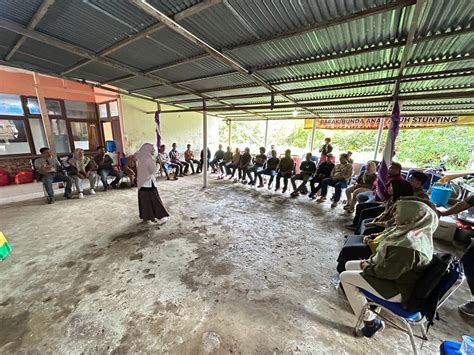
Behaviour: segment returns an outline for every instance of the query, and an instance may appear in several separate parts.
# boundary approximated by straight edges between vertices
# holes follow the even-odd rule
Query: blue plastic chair
[[[414,355],[418,354],[413,332],[412,325],[418,325],[421,329],[423,340],[428,340],[425,327],[426,319],[421,312],[409,312],[403,308],[402,304],[388,301],[380,298],[365,290],[359,288],[360,292],[364,294],[368,301],[366,305],[362,310],[358,318],[354,331],[356,334],[362,323],[364,316],[369,307],[381,307],[395,316],[405,325],[405,329],[396,324],[384,317],[378,312],[373,312],[375,313],[398,329],[408,334],[409,336]],[[460,286],[465,278],[462,265],[456,258],[455,263],[455,267],[451,269],[450,273],[444,276],[441,282],[440,295],[442,295],[437,308],[438,310],[444,303]]]

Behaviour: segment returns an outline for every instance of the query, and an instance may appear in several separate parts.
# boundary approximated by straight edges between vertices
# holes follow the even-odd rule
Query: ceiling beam
[[[401,0],[397,1],[391,1],[385,4],[357,12],[349,15],[314,23],[307,26],[291,30],[263,38],[245,42],[235,46],[221,48],[219,51],[223,53],[229,52],[233,50],[251,46],[264,44],[269,42],[294,36],[314,31],[325,29],[367,17],[409,6],[414,4],[416,0]],[[152,68],[153,71],[169,69],[179,65],[185,64],[210,56],[205,54],[198,57],[188,58],[158,67]]]
[[[407,38],[406,43],[403,49],[402,56],[398,73],[398,77],[394,85],[392,94],[395,102],[398,98],[399,90],[402,76],[409,58],[414,43],[416,31],[418,24],[421,12],[424,7],[426,3],[425,0],[417,0],[411,22],[409,32]]]
[[[406,75],[404,77],[394,76],[378,79],[356,81],[352,81],[349,83],[315,86],[297,89],[277,91],[276,93],[290,95],[315,92],[321,91],[334,90],[363,87],[392,83],[400,79],[401,82],[406,81],[416,81],[433,80],[448,77],[460,77],[474,75],[474,67],[466,68],[450,70],[422,73],[418,74]],[[274,93],[268,92],[256,93],[235,95],[217,96],[212,96],[222,100],[245,99],[262,97],[262,98],[271,96]],[[201,99],[187,99],[183,100],[167,101],[174,104],[181,104],[197,102],[201,102]],[[129,90],[132,92],[136,92],[138,90]]]
[[[39,7],[32,17],[26,28],[27,31],[32,31],[37,25],[41,20],[47,12],[50,7],[54,4],[55,0],[44,0]],[[18,49],[19,49],[26,39],[22,34],[19,39],[4,58],[7,62],[10,60]]]
[[[156,23],[134,34],[129,37],[119,41],[97,53],[97,57],[104,57],[124,47],[144,38],[146,38],[153,33],[165,28],[167,27],[161,23]],[[178,13],[173,16],[176,21],[182,20],[207,9],[210,7],[222,2],[222,0],[206,0],[190,7]],[[94,59],[85,59],[77,63],[62,71],[60,75],[64,75],[92,62]]]
[[[203,49],[213,57],[224,63],[243,75],[249,76],[260,85],[271,91],[276,91],[273,87],[269,85],[257,74],[251,73],[237,62],[219,51],[206,42],[183,27],[171,19],[144,0],[130,0],[132,4],[149,14],[168,27],[168,28],[177,33],[195,45]],[[279,95],[294,103],[296,102],[290,96],[283,95]],[[317,111],[306,109],[312,114],[317,115]]]
[[[271,110],[304,107],[315,107],[337,105],[341,103],[340,99],[334,100],[320,102],[316,102],[301,104],[287,104],[271,106],[272,105],[256,105],[251,107],[247,106],[222,107],[216,106],[207,107],[207,111],[218,112],[227,112],[247,110]],[[446,93],[411,95],[407,95],[399,96],[399,100],[435,100],[444,99],[467,98],[474,98],[474,90],[467,91],[458,91]],[[389,102],[393,101],[393,95],[377,98],[363,98],[345,101],[344,104],[372,103],[383,102]],[[167,110],[162,113],[198,111],[202,111],[203,107],[195,107],[191,109]]]

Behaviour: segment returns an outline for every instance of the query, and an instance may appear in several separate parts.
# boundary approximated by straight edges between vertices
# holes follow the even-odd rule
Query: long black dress
[[[169,214],[163,205],[162,201],[159,194],[157,189],[152,182],[152,187],[141,187],[138,192],[139,215],[142,220],[147,221],[152,221],[156,219],[161,219],[169,216]]]
[[[341,250],[337,260],[337,270],[339,274],[346,270],[345,267],[346,262],[350,260],[366,260],[373,254],[369,246],[363,242],[364,235],[354,235],[352,236],[348,236],[346,242]]]

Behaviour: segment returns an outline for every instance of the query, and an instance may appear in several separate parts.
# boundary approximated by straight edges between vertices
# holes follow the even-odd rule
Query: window
[[[97,132],[97,128],[95,123],[85,122],[72,122],[71,125],[72,133],[74,144],[76,149],[79,148],[86,150],[95,150],[98,145],[99,145]]]
[[[96,117],[95,105],[94,103],[75,101],[70,101],[66,100],[65,103],[66,111],[66,115],[68,118],[91,119],[95,119]]]
[[[51,119],[51,128],[53,135],[54,142],[57,153],[69,153],[70,151],[69,141],[67,129],[65,120],[57,119]]]
[[[53,100],[45,100],[48,113],[48,115],[54,115],[58,116],[62,115],[61,106],[59,101]],[[31,114],[35,115],[39,115],[40,114],[40,110],[38,100],[35,98],[28,98],[27,101],[27,106],[30,113]]]
[[[0,155],[17,154],[26,154],[30,153],[30,147],[27,138],[25,126],[23,120],[0,120]]]
[[[6,94],[0,94],[0,115],[17,116],[23,116],[24,114],[23,110],[20,96],[16,95]]]
[[[98,107],[99,109],[99,117],[102,118],[106,118],[108,117],[107,108],[107,104],[105,103],[104,104],[100,104]]]
[[[40,154],[40,150],[42,147],[46,147],[48,145],[47,143],[45,134],[42,121],[39,119],[29,119],[29,122],[32,135],[35,148],[36,152],[36,154]]]
[[[118,105],[117,101],[114,101],[109,103],[110,115],[112,117],[118,117]]]

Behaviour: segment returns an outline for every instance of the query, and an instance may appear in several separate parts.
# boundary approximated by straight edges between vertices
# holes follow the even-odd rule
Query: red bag
[[[29,171],[22,171],[18,173],[17,173],[14,180],[15,180],[15,184],[22,184],[29,183],[33,182],[33,173]]]
[[[7,171],[1,170],[0,171],[0,186],[5,186],[9,185],[9,173]]]

